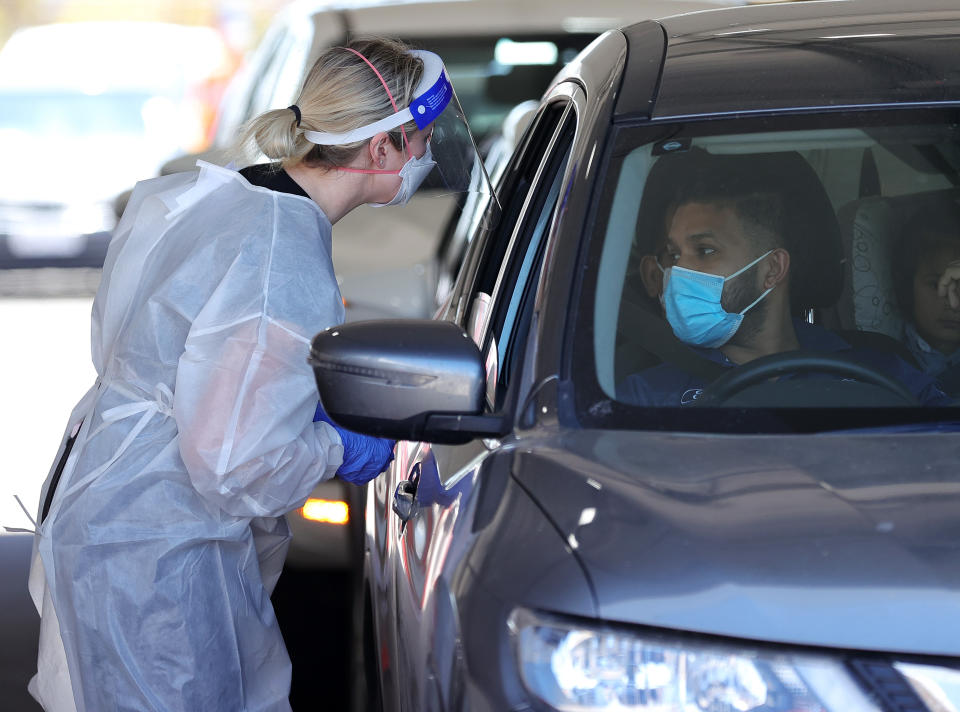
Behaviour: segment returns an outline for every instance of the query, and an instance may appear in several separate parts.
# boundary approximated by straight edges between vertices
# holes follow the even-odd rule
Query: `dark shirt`
[[[942,406],[951,405],[953,401],[940,388],[934,378],[914,368],[894,354],[866,348],[854,348],[839,336],[818,326],[795,320],[794,324],[801,351],[837,352],[880,370],[900,381],[924,405]],[[671,407],[692,405],[700,397],[706,384],[703,380],[669,363],[663,363],[627,377],[616,390],[618,399],[635,405]],[[707,359],[731,368],[737,366],[717,348],[696,348],[695,350]],[[783,378],[812,377],[818,374],[786,374]]]
[[[239,171],[242,176],[253,185],[270,189],[279,192],[287,193],[309,198],[307,194],[289,175],[278,163],[270,164],[257,164],[246,167]]]
[[[904,328],[903,340],[911,354],[924,371],[932,376],[936,377],[942,389],[952,396],[960,396],[960,349],[956,350],[951,354],[944,354],[931,346],[920,336],[913,324],[908,322]]]

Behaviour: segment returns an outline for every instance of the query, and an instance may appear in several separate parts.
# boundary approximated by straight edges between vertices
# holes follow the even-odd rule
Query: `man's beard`
[[[725,311],[732,313],[739,313],[755,302],[763,293],[762,285],[758,286],[745,274],[725,284],[721,299],[721,303]],[[729,340],[728,344],[744,345],[751,340],[761,331],[766,319],[767,300],[762,300],[757,303],[745,314],[740,326]]]

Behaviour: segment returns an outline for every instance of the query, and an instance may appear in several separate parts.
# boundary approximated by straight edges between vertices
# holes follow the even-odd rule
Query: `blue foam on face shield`
[[[446,76],[445,70],[435,83],[426,92],[412,100],[409,107],[418,129],[423,129],[433,122],[443,111],[449,103],[453,95],[452,86]]]

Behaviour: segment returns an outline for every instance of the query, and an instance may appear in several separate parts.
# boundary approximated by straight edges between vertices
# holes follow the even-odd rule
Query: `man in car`
[[[872,349],[854,348],[838,335],[791,317],[790,282],[798,276],[791,273],[791,255],[784,237],[784,197],[744,175],[711,176],[705,173],[679,194],[667,217],[667,262],[662,268],[664,277],[661,299],[666,316],[675,335],[707,359],[729,368],[766,356],[790,351],[839,352],[898,380],[924,405],[948,405],[951,401],[933,379],[910,366],[894,354]],[[702,377],[687,372],[680,366],[666,362],[627,377],[618,388],[618,398],[634,404],[656,406],[686,406],[698,402],[706,385]],[[802,377],[823,377],[813,372]]]

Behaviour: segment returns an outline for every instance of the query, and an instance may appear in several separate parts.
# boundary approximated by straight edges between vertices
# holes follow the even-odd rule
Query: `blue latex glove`
[[[356,433],[343,428],[332,421],[323,409],[322,404],[318,402],[313,421],[317,422],[322,421],[331,425],[339,434],[344,448],[343,462],[336,472],[336,476],[355,484],[364,484],[385,470],[394,457],[393,451],[396,441]]]

